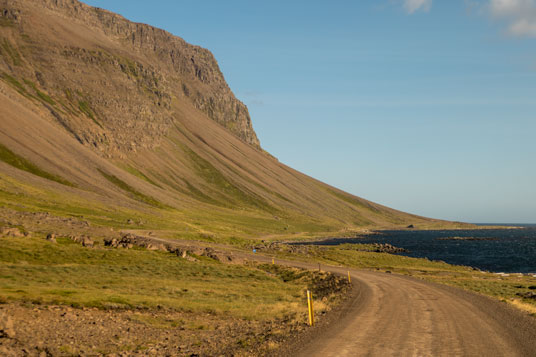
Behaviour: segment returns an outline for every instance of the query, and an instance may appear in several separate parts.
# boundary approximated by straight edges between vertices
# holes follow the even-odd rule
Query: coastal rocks
[[[498,239],[499,238],[485,237],[461,237],[455,236],[457,237],[445,237],[437,238],[437,240],[444,240],[463,241],[497,241]]]
[[[374,243],[373,245],[375,248],[374,252],[387,253],[393,254],[394,253],[408,253],[409,251],[408,249],[397,247],[387,243],[384,244],[380,243]]]
[[[257,244],[251,248],[257,251],[267,250],[280,251],[304,255],[313,255],[315,250],[327,249],[327,247],[313,244],[303,244],[281,243],[275,242],[269,243],[261,242],[261,244]],[[362,245],[350,245],[349,249],[353,250],[393,254],[400,253],[409,253],[407,249],[394,246],[388,243],[373,243],[373,244],[361,246]]]

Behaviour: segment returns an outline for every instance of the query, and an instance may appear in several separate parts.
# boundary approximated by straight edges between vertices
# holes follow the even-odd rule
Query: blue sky
[[[247,104],[262,146],[285,163],[307,174],[357,195],[394,208],[431,217],[474,222],[536,222],[536,0],[391,0],[335,1],[163,0],[159,1],[123,0],[86,0],[88,4],[118,12],[129,19],[163,28],[191,43],[206,47],[214,53],[226,78],[237,97]]]

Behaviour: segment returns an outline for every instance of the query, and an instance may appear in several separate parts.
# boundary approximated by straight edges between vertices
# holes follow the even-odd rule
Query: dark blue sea
[[[347,239],[335,238],[316,243],[322,245],[336,245],[344,243],[386,243],[409,250],[409,253],[399,253],[406,256],[423,258],[425,257],[431,260],[441,260],[452,264],[469,266],[489,271],[511,273],[536,273],[536,225],[519,225],[522,229],[452,230],[424,231],[415,230],[391,231],[382,231],[364,238]],[[461,240],[460,238],[470,238],[470,240]]]

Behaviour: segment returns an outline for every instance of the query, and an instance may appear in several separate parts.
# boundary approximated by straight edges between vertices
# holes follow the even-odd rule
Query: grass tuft
[[[24,79],[25,84],[26,84],[32,88],[36,94],[38,98],[42,101],[54,106],[56,103],[50,96],[43,92],[38,89],[34,83],[28,80]]]
[[[81,99],[78,103],[78,107],[80,111],[86,115],[89,118],[97,125],[101,128],[103,128],[100,122],[97,120],[95,115],[88,102]]]
[[[25,87],[15,78],[4,72],[3,72],[1,77],[6,83],[12,87],[18,92],[23,95],[29,98],[33,98],[32,97],[27,91]]]

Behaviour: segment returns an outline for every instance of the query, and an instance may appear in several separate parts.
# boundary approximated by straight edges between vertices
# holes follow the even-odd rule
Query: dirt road
[[[303,339],[294,342],[283,354],[288,355],[309,357],[316,356],[459,356],[536,356],[536,319],[501,302],[459,289],[423,281],[414,278],[380,272],[350,270],[356,293],[328,326],[307,336]],[[291,265],[307,268],[318,268],[316,264],[300,263],[278,260],[279,264]],[[336,273],[346,274],[349,269],[326,266],[322,265],[322,269]]]
[[[357,283],[358,293],[340,315],[339,319],[315,337],[302,342],[302,346],[295,346],[297,356],[487,356],[536,356],[536,319],[511,308],[503,303],[457,289],[392,274],[360,271],[351,271],[353,281]],[[336,268],[328,268],[325,270],[340,271]]]
[[[499,301],[455,288],[423,281],[414,278],[381,272],[350,270],[355,294],[335,316],[331,316],[332,322],[325,326],[297,339],[282,351],[282,355],[305,356],[441,356],[536,356],[536,319]],[[276,259],[278,264],[314,269],[318,268],[318,264]],[[234,255],[253,260],[271,262],[271,257],[235,251]],[[321,269],[347,275],[348,269],[323,265]]]

